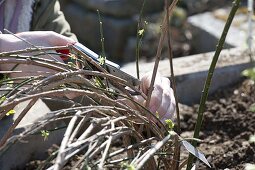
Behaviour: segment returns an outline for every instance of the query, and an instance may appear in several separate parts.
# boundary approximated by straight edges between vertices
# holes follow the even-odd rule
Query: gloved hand
[[[30,32],[25,32],[17,33],[16,35],[21,38],[26,40],[36,46],[42,46],[46,47],[57,46],[62,46],[66,45],[70,43],[75,43],[75,41],[70,38],[64,36],[52,31],[28,31]],[[9,34],[0,34],[0,52],[5,52],[9,51],[18,50],[26,48],[32,48],[32,46],[26,43],[13,35]]]
[[[156,111],[158,114],[160,119],[164,124],[166,119],[170,119],[173,120],[174,118],[175,110],[176,102],[175,104],[175,99],[172,88],[170,86],[170,82],[168,78],[160,76],[158,72],[155,80],[154,87],[154,88],[152,92],[151,99],[149,105],[149,109],[151,112],[156,114]],[[141,82],[141,90],[147,95],[151,80],[151,73],[147,73],[146,75],[142,77]],[[134,98],[136,100],[144,105],[146,101],[140,96],[138,96]]]
[[[36,46],[50,47],[53,46],[63,46],[68,44],[75,43],[75,41],[70,38],[64,36],[59,34],[52,31],[31,31],[29,32],[25,32],[17,33],[16,35],[23,39],[24,39]],[[23,49],[27,48],[31,48],[33,47],[20,39],[10,34],[0,34],[0,52],[5,52]],[[24,64],[19,64],[15,69],[15,71],[22,71],[22,73],[13,73],[8,76],[12,77],[33,76],[45,74],[52,74],[56,72],[53,70],[37,66],[26,65]],[[14,64],[0,64],[0,70],[4,71],[8,71],[12,69],[14,66]],[[62,62],[62,60],[59,56],[55,55],[54,54],[54,59],[58,61]],[[47,59],[52,59],[52,57],[45,55],[41,56],[40,57]]]

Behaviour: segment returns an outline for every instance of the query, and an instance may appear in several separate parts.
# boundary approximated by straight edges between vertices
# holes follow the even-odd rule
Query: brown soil
[[[246,80],[235,87],[227,90],[223,90],[214,95],[214,99],[209,101],[207,104],[206,112],[204,114],[204,118],[202,130],[199,137],[204,141],[200,144],[199,148],[206,156],[206,157],[214,169],[232,169],[230,170],[244,169],[245,163],[255,163],[255,143],[249,143],[249,137],[255,133],[255,112],[250,111],[250,107],[255,103],[255,86],[253,81],[249,80]],[[194,128],[196,117],[197,106],[194,106],[185,110],[183,114],[181,127],[182,127],[183,136],[192,136]],[[199,163],[198,169],[206,169],[206,167],[203,163]]]

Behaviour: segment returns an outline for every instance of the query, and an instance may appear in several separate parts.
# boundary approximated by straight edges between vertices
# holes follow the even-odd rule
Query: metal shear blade
[[[136,86],[140,84],[140,80],[126,73],[121,70],[119,65],[111,61],[107,60],[105,61],[106,65],[106,70],[111,74],[118,77],[123,79],[127,81],[128,84],[132,86]],[[84,53],[88,56],[92,58],[95,61],[99,63],[99,55],[94,52],[80,43],[76,42],[73,46]]]

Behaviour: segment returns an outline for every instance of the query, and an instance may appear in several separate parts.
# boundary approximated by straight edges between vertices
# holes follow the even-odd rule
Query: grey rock
[[[179,5],[185,7],[189,15],[191,15],[207,11],[211,11],[212,9],[216,9],[220,7],[231,6],[232,1],[226,0],[181,0],[179,3]]]
[[[47,155],[46,150],[54,144],[59,143],[63,137],[65,129],[61,129],[52,131],[46,141],[39,132],[33,135],[31,135],[19,141],[12,142],[8,144],[5,150],[0,150],[0,164],[1,170],[17,169],[24,169],[26,164],[27,163],[32,160],[39,159],[45,159]],[[51,112],[51,109],[47,106],[43,100],[39,99],[38,100],[27,113],[20,123],[15,129],[12,135],[14,137],[27,130],[36,122],[43,117],[47,115],[47,113]],[[6,117],[0,121],[1,128],[0,129],[0,140],[12,124],[18,117],[22,111],[27,105],[29,102],[28,100],[17,105],[14,109],[16,112],[14,115]],[[54,123],[49,126],[45,127],[45,129],[53,129],[57,126],[62,126],[60,127],[66,126],[64,122],[59,122],[56,124]],[[59,103],[58,106],[63,105]]]
[[[217,44],[223,30],[226,21],[224,18],[228,17],[229,9],[221,9],[213,12],[207,12],[195,15],[188,17],[188,22],[192,25],[193,33],[193,43],[192,41],[193,46],[198,48],[199,52],[206,52],[215,50]],[[247,28],[248,28],[245,14],[237,14],[234,19],[232,24],[228,32],[225,42],[224,48],[239,47],[243,47],[246,45],[247,39]]]
[[[177,93],[179,102],[190,105],[199,103],[199,101],[203,87],[214,52],[205,53],[189,56],[177,58],[173,58],[173,63],[175,75],[177,86]],[[213,78],[209,93],[213,94],[216,90],[223,89],[240,81],[242,77],[241,72],[245,69],[251,67],[250,58],[246,49],[240,48],[235,48],[233,49],[226,49],[222,51],[218,61],[215,72]],[[168,58],[160,61],[158,68],[158,72],[163,76],[170,77],[170,68]],[[154,62],[150,62],[140,61],[140,77],[153,70]],[[124,65],[121,69],[124,71],[136,77],[136,69],[135,62]]]
[[[100,31],[99,26],[99,19],[97,14],[84,9],[76,4],[70,3],[63,8],[63,11],[67,14],[66,17],[67,20],[71,26],[72,32],[76,34],[80,42],[82,42],[86,46],[99,54],[101,51]],[[121,57],[123,49],[126,43],[128,37],[136,32],[136,27],[137,23],[132,18],[122,19],[118,19],[105,16],[101,17],[103,24],[103,32],[105,48],[108,60],[109,59],[119,63],[123,61]]]
[[[139,14],[142,6],[143,0],[73,0],[82,6],[86,8],[94,11],[98,10],[103,13],[107,15],[109,15],[117,17],[128,17],[132,16],[136,14]],[[164,0],[146,0],[146,2],[144,8],[144,13],[150,13],[157,12],[161,10],[163,10],[164,4]]]

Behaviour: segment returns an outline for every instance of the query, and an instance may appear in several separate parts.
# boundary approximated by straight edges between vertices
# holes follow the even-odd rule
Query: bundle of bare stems
[[[15,78],[8,78],[1,80],[2,91],[6,92],[1,97],[0,117],[1,119],[17,105],[25,101],[29,101],[29,103],[15,121],[3,137],[0,142],[2,152],[14,143],[15,140],[20,140],[29,135],[39,132],[49,124],[56,121],[65,120],[66,124],[66,129],[65,134],[58,151],[51,159],[55,159],[54,163],[49,169],[60,169],[64,167],[66,163],[76,155],[79,154],[79,159],[74,167],[96,167],[102,169],[108,167],[117,168],[131,166],[137,169],[145,166],[156,167],[160,166],[171,167],[172,150],[174,146],[173,142],[169,140],[172,135],[168,134],[168,130],[157,117],[143,106],[133,100],[132,97],[124,87],[128,87],[138,93],[143,93],[136,87],[132,87],[124,80],[110,74],[100,65],[80,51],[73,51],[71,46],[65,47],[33,48],[10,52],[1,53],[0,63],[9,63],[34,65],[51,69],[59,73],[51,75],[44,75]],[[70,107],[61,109],[47,113],[47,115],[33,124],[30,128],[18,135],[12,136],[12,132],[29,110],[36,102],[40,98],[47,98],[55,99],[69,103]],[[36,56],[47,55],[64,55],[57,53],[53,53],[52,50],[68,50],[71,52],[67,56],[71,58],[78,64],[62,63],[48,59],[39,58]],[[121,97],[131,101],[135,107],[131,107],[120,101]],[[66,97],[71,95],[76,99]],[[155,118],[153,120],[148,118],[150,116]],[[92,69],[79,69],[84,67]],[[86,102],[80,102],[86,98]],[[46,167],[49,162],[45,162]],[[156,158],[160,160],[156,162]],[[45,168],[44,165],[40,168]]]

